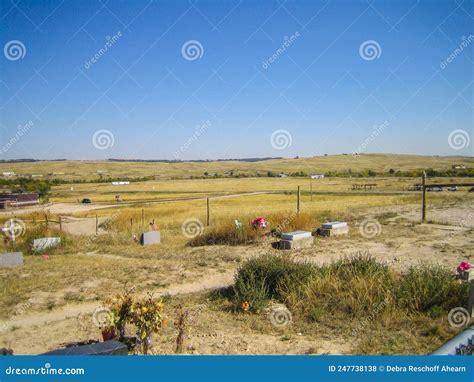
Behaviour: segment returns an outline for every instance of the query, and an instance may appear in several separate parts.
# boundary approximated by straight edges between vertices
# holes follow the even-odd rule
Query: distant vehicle
[[[446,189],[449,191],[454,191],[452,192],[457,191],[458,191],[458,187],[456,186],[451,186]]]
[[[430,192],[442,192],[443,190],[443,188],[439,187],[431,187],[427,188],[427,191]]]
[[[82,199],[81,203],[85,204],[89,204],[93,202],[91,202],[91,199],[87,198],[83,198],[85,199]]]

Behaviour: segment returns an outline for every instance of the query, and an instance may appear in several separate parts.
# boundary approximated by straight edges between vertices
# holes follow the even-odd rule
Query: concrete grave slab
[[[323,229],[330,229],[348,227],[347,222],[342,222],[337,221],[333,222],[323,223],[322,226]]]
[[[307,231],[293,231],[295,232],[284,233],[281,235],[281,239],[283,240],[292,241],[303,240],[301,239],[311,238],[311,232]]]
[[[23,253],[21,252],[14,252],[10,253],[6,253],[0,254],[0,268],[7,268],[11,267],[22,266],[23,264]]]
[[[33,242],[32,247],[33,251],[40,251],[44,250],[58,246],[61,242],[61,238],[59,237],[49,237],[45,238],[42,238],[33,240]]]
[[[321,236],[326,236],[326,237],[342,235],[347,235],[349,231],[349,227],[347,226],[343,227],[339,227],[330,229],[326,228],[321,228],[318,230],[318,234]]]
[[[140,240],[140,244],[144,246],[147,245],[160,244],[161,239],[160,235],[160,231],[149,231],[141,234]]]
[[[311,235],[310,237],[306,237],[301,239],[295,240],[281,240],[278,242],[274,243],[273,247],[277,249],[282,249],[286,250],[293,249],[298,249],[309,248],[313,246],[314,242],[314,239]]]
[[[461,276],[462,279],[465,280],[469,281],[474,280],[474,268],[470,268],[462,273]]]
[[[66,355],[73,356],[96,355],[128,355],[128,349],[127,345],[123,343],[116,340],[108,340],[110,341],[99,342],[91,344],[78,346],[69,347],[61,349],[54,350],[41,355]]]

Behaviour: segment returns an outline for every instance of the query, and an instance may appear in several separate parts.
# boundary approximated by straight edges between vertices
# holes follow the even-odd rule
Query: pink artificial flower
[[[457,272],[460,273],[462,273],[467,270],[471,268],[472,268],[472,266],[469,262],[465,261],[462,261],[457,268]]]
[[[252,226],[257,227],[266,227],[268,223],[268,221],[263,217],[258,217],[251,222]]]

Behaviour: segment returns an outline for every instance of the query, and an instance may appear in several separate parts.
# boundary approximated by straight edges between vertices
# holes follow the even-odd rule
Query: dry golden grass
[[[341,171],[349,169],[355,172],[370,169],[379,172],[386,172],[391,168],[398,170],[410,170],[422,168],[445,169],[450,169],[453,164],[463,164],[467,167],[472,167],[473,159],[469,157],[452,156],[448,157],[389,154],[365,154],[355,157],[348,155],[335,155],[294,159],[281,159],[253,162],[230,161],[220,162],[204,162],[162,163],[128,162],[90,161],[51,161],[16,163],[0,163],[0,171],[14,171],[18,174],[41,174],[46,177],[50,174],[57,173],[56,177],[62,179],[98,179],[98,171],[106,171],[103,176],[118,177],[131,177],[154,176],[158,178],[201,176],[206,172],[210,174],[217,173],[221,175],[228,174],[232,171],[236,174],[264,174],[268,171],[281,172],[292,172],[303,171],[309,173],[325,173],[329,171]]]

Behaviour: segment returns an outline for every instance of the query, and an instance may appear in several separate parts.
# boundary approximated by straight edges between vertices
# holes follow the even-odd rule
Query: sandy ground
[[[90,203],[92,204],[72,203],[50,203],[43,205],[34,206],[9,210],[4,210],[0,211],[0,216],[15,216],[37,212],[41,212],[60,215],[64,214],[65,215],[86,212],[100,209],[121,207],[124,206],[128,206],[141,203],[146,204],[156,204],[165,203],[173,201],[194,200],[206,200],[208,197],[192,197],[188,198],[175,198],[156,200],[146,200],[142,201],[138,200],[129,203],[109,204],[98,204]],[[256,192],[252,192],[223,195],[218,195],[211,197],[214,199],[223,199],[254,195],[269,194],[273,192],[260,191]]]
[[[318,238],[312,248],[286,252],[297,259],[322,264],[356,252],[369,252],[378,259],[401,271],[419,263],[438,263],[453,269],[463,260],[474,261],[474,226],[472,222],[474,214],[474,204],[430,209],[428,219],[439,224],[418,224],[420,213],[418,206],[397,206],[370,209],[370,214],[361,214],[360,220],[351,225],[349,236]],[[282,341],[282,333],[264,334],[258,330],[254,330],[236,317],[222,314],[205,306],[199,310],[200,318],[189,335],[187,352],[193,354],[342,354],[351,352],[351,344],[330,336],[316,340],[298,334]],[[100,303],[91,301],[83,303],[71,303],[51,311],[33,312],[28,311],[0,323],[0,328],[7,328],[1,332],[0,345],[13,348],[16,354],[36,354],[55,349],[65,342],[98,338],[98,329],[92,324],[91,315]],[[179,282],[152,290],[156,294],[184,295],[201,293],[197,300],[202,299],[202,291],[231,285],[237,267],[238,262],[224,270],[204,269]],[[258,245],[246,247],[215,247],[211,249],[239,256],[243,259],[265,253],[275,253],[266,242]],[[172,353],[174,330],[170,328],[164,330],[159,347],[161,353]],[[364,224],[366,220],[372,221],[375,231],[371,230],[368,235]],[[84,256],[114,256],[109,254],[84,254]],[[193,254],[195,249],[186,247],[182,250]],[[132,262],[137,260],[128,258]]]
[[[108,208],[112,207],[116,207],[116,205],[102,205],[90,204],[68,203],[51,203],[49,204],[29,207],[10,210],[4,211],[0,211],[0,216],[17,216],[23,214],[27,214],[37,212],[41,212],[53,214],[71,214],[90,211],[100,209]]]

